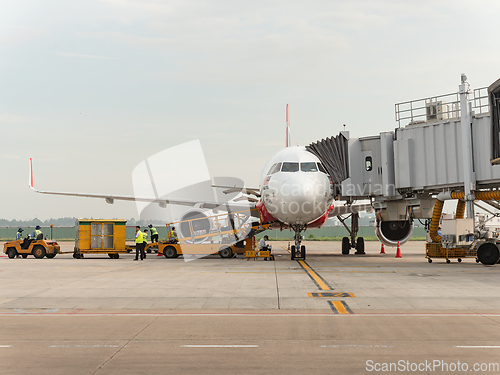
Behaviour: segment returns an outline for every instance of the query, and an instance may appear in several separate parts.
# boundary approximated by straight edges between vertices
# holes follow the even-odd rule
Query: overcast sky
[[[167,148],[196,139],[200,140],[211,176],[231,176],[243,179],[247,186],[258,186],[260,171],[266,160],[283,146],[285,141],[285,104],[290,104],[293,143],[303,145],[338,133],[345,123],[353,138],[395,129],[394,103],[457,91],[461,73],[466,73],[473,88],[487,86],[500,77],[500,50],[497,46],[499,1],[294,1],[156,1],[112,0],[92,1],[0,0],[0,169],[1,175],[0,218],[13,219],[47,218],[63,216],[137,218],[136,205],[125,201],[109,205],[102,200],[37,195],[28,189],[28,158],[34,158],[35,184],[39,189],[132,195],[132,171],[141,161]]]

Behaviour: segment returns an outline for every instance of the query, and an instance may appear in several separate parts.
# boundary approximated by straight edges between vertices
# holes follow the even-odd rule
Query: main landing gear
[[[305,260],[306,256],[306,249],[304,245],[301,245],[302,236],[301,236],[300,232],[304,230],[307,228],[303,225],[292,225],[292,229],[296,232],[294,237],[295,241],[295,245],[292,245],[290,251],[291,249],[291,260]]]
[[[358,222],[359,222],[359,213],[351,213],[348,217],[344,218],[338,215],[338,218],[349,232],[350,237],[343,237],[342,242],[342,254],[345,255],[349,254],[351,248],[355,248],[356,250],[355,254],[360,255],[365,254],[364,238],[360,237],[356,238],[359,228]],[[345,222],[350,216],[351,220],[351,228],[348,227]]]

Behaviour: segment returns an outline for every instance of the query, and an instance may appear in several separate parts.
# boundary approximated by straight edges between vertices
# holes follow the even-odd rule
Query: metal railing
[[[395,104],[395,116],[399,129],[401,126],[401,122],[409,121],[407,125],[415,125],[440,121],[446,121],[454,119],[459,119],[461,115],[460,100],[460,96],[458,92],[447,94],[398,103]],[[487,87],[475,89],[469,93],[469,101],[475,113],[480,115],[485,114],[489,114],[489,101]]]

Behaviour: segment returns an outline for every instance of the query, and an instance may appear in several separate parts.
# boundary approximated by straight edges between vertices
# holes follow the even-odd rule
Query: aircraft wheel
[[[15,258],[17,254],[17,250],[14,248],[9,248],[7,251],[8,258],[11,259]]]
[[[350,242],[348,237],[343,237],[342,240],[342,254],[345,255],[349,254],[350,248]]]
[[[364,239],[363,237],[359,237],[357,238],[356,247],[356,254],[365,254],[365,246]]]
[[[303,244],[301,247],[301,256],[305,261],[306,255],[306,248]]]
[[[219,256],[222,258],[230,258],[233,256],[233,252],[231,248],[232,247],[226,246],[222,246],[219,251]]]
[[[41,259],[46,256],[46,251],[44,247],[42,246],[35,246],[32,252],[35,258],[40,259]]]
[[[296,255],[295,251],[296,249],[295,245],[292,245],[291,248],[291,260],[295,260],[295,255]]]
[[[172,246],[167,246],[163,251],[163,255],[167,258],[176,258],[178,255],[176,249]]]
[[[500,256],[500,251],[496,244],[490,243],[484,243],[478,248],[477,252],[477,256],[480,262],[485,265],[492,265],[496,264],[499,260]]]

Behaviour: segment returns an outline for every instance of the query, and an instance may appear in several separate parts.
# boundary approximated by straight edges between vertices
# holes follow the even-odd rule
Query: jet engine
[[[191,243],[202,243],[208,240],[208,237],[199,237],[200,236],[208,235],[213,232],[214,225],[213,220],[208,216],[212,215],[208,211],[199,209],[192,209],[187,211],[181,216],[180,221],[179,227],[177,229],[179,238],[187,238],[198,237],[193,240],[195,241],[188,241]]]
[[[386,246],[397,246],[398,241],[402,245],[408,241],[412,235],[413,231],[413,220],[407,220],[405,221],[380,221],[378,226],[376,227],[375,232],[378,239]]]

